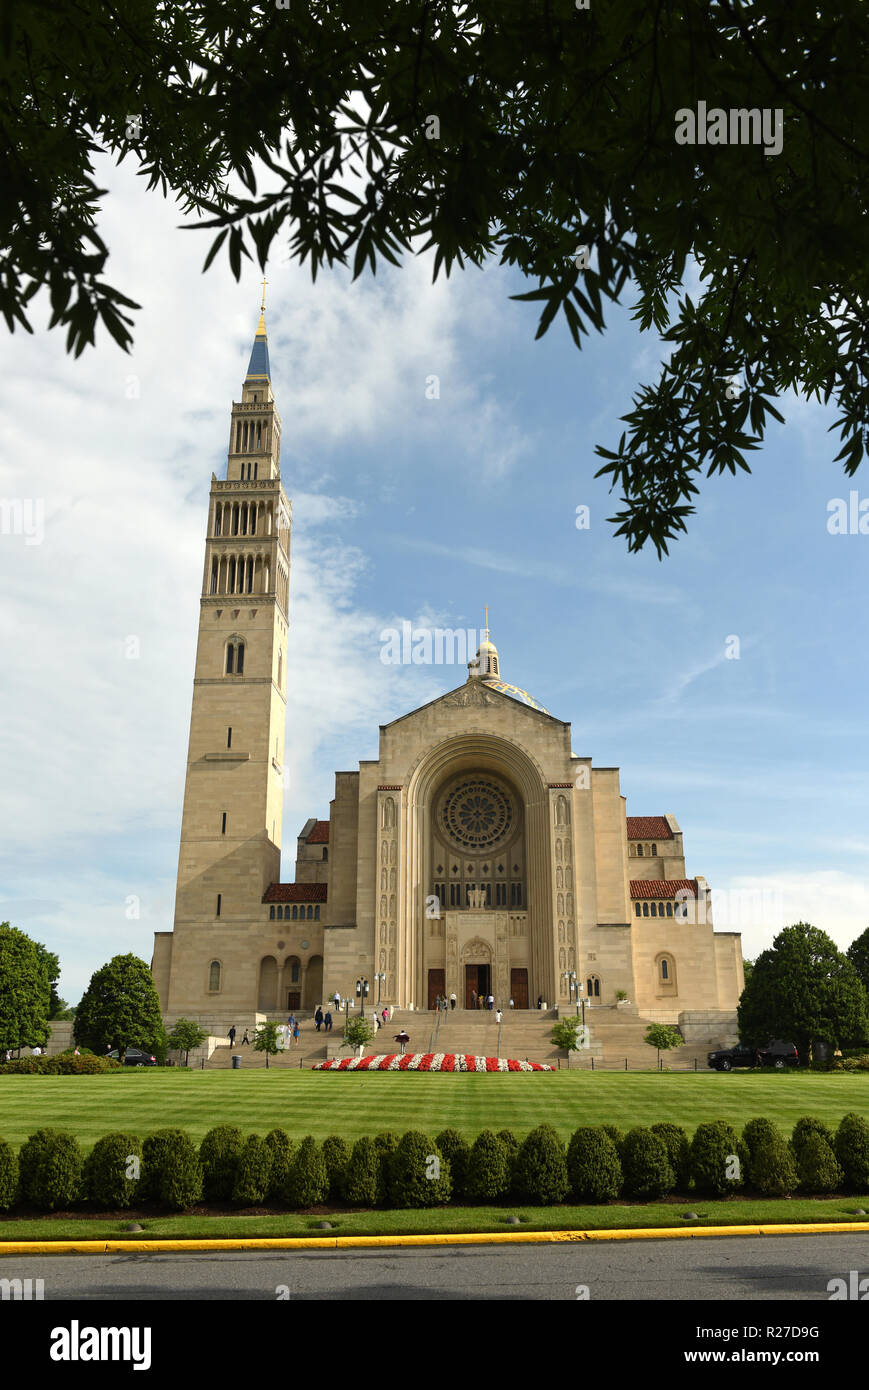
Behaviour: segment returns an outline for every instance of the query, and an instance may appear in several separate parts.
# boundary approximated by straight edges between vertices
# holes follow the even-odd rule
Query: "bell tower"
[[[281,424],[271,385],[264,299],[240,400],[232,404],[226,478],[212,477],[209,505],[173,930],[170,945],[155,949],[154,973],[164,1009],[171,1014],[221,1012],[249,1000],[251,993],[245,936],[262,918],[262,895],[271,883],[279,881],[284,757],[291,509],[279,476]]]

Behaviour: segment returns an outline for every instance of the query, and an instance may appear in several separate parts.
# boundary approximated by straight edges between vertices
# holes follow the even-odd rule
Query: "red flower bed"
[[[540,1071],[553,1071],[552,1067],[547,1064],[467,1054],[405,1054],[369,1055],[358,1058],[331,1059],[314,1065],[313,1070],[353,1071],[358,1070],[382,1071],[415,1070],[427,1072],[466,1072],[489,1073],[503,1071],[517,1072]]]

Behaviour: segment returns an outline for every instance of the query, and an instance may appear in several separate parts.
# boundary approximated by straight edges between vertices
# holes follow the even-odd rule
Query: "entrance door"
[[[428,1009],[433,1010],[435,1007],[435,1000],[438,995],[443,997],[445,993],[445,970],[436,968],[428,970]]]
[[[527,968],[512,968],[511,973],[511,995],[516,1009],[528,1009],[528,973]]]
[[[294,1012],[300,1009],[301,1005],[301,992],[298,990],[289,990],[287,993],[287,1008],[288,1012]]]
[[[477,998],[481,995],[485,999],[491,991],[491,967],[487,964],[465,965],[465,1007],[469,1009],[476,1007],[476,999],[472,999],[472,994],[476,992]]]

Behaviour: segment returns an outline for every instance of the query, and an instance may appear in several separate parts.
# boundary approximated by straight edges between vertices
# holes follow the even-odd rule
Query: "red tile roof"
[[[327,898],[327,885],[323,883],[273,883],[268,888],[262,898],[263,903],[271,903],[298,902],[310,903],[325,902]]]
[[[661,880],[653,879],[649,880],[631,880],[630,885],[630,895],[632,899],[675,899],[677,891],[681,890],[688,891],[693,898],[698,896],[696,880],[683,879]]]
[[[627,836],[628,840],[663,839],[673,839],[673,834],[664,816],[647,816],[635,817],[627,816]]]
[[[307,844],[314,844],[329,843],[329,838],[330,822],[328,821],[317,821],[307,838]]]

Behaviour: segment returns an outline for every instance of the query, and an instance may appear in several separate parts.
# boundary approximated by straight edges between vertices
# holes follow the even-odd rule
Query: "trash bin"
[[[232,1056],[232,1068],[237,1069],[241,1067],[242,1059],[241,1054],[236,1054]]]

